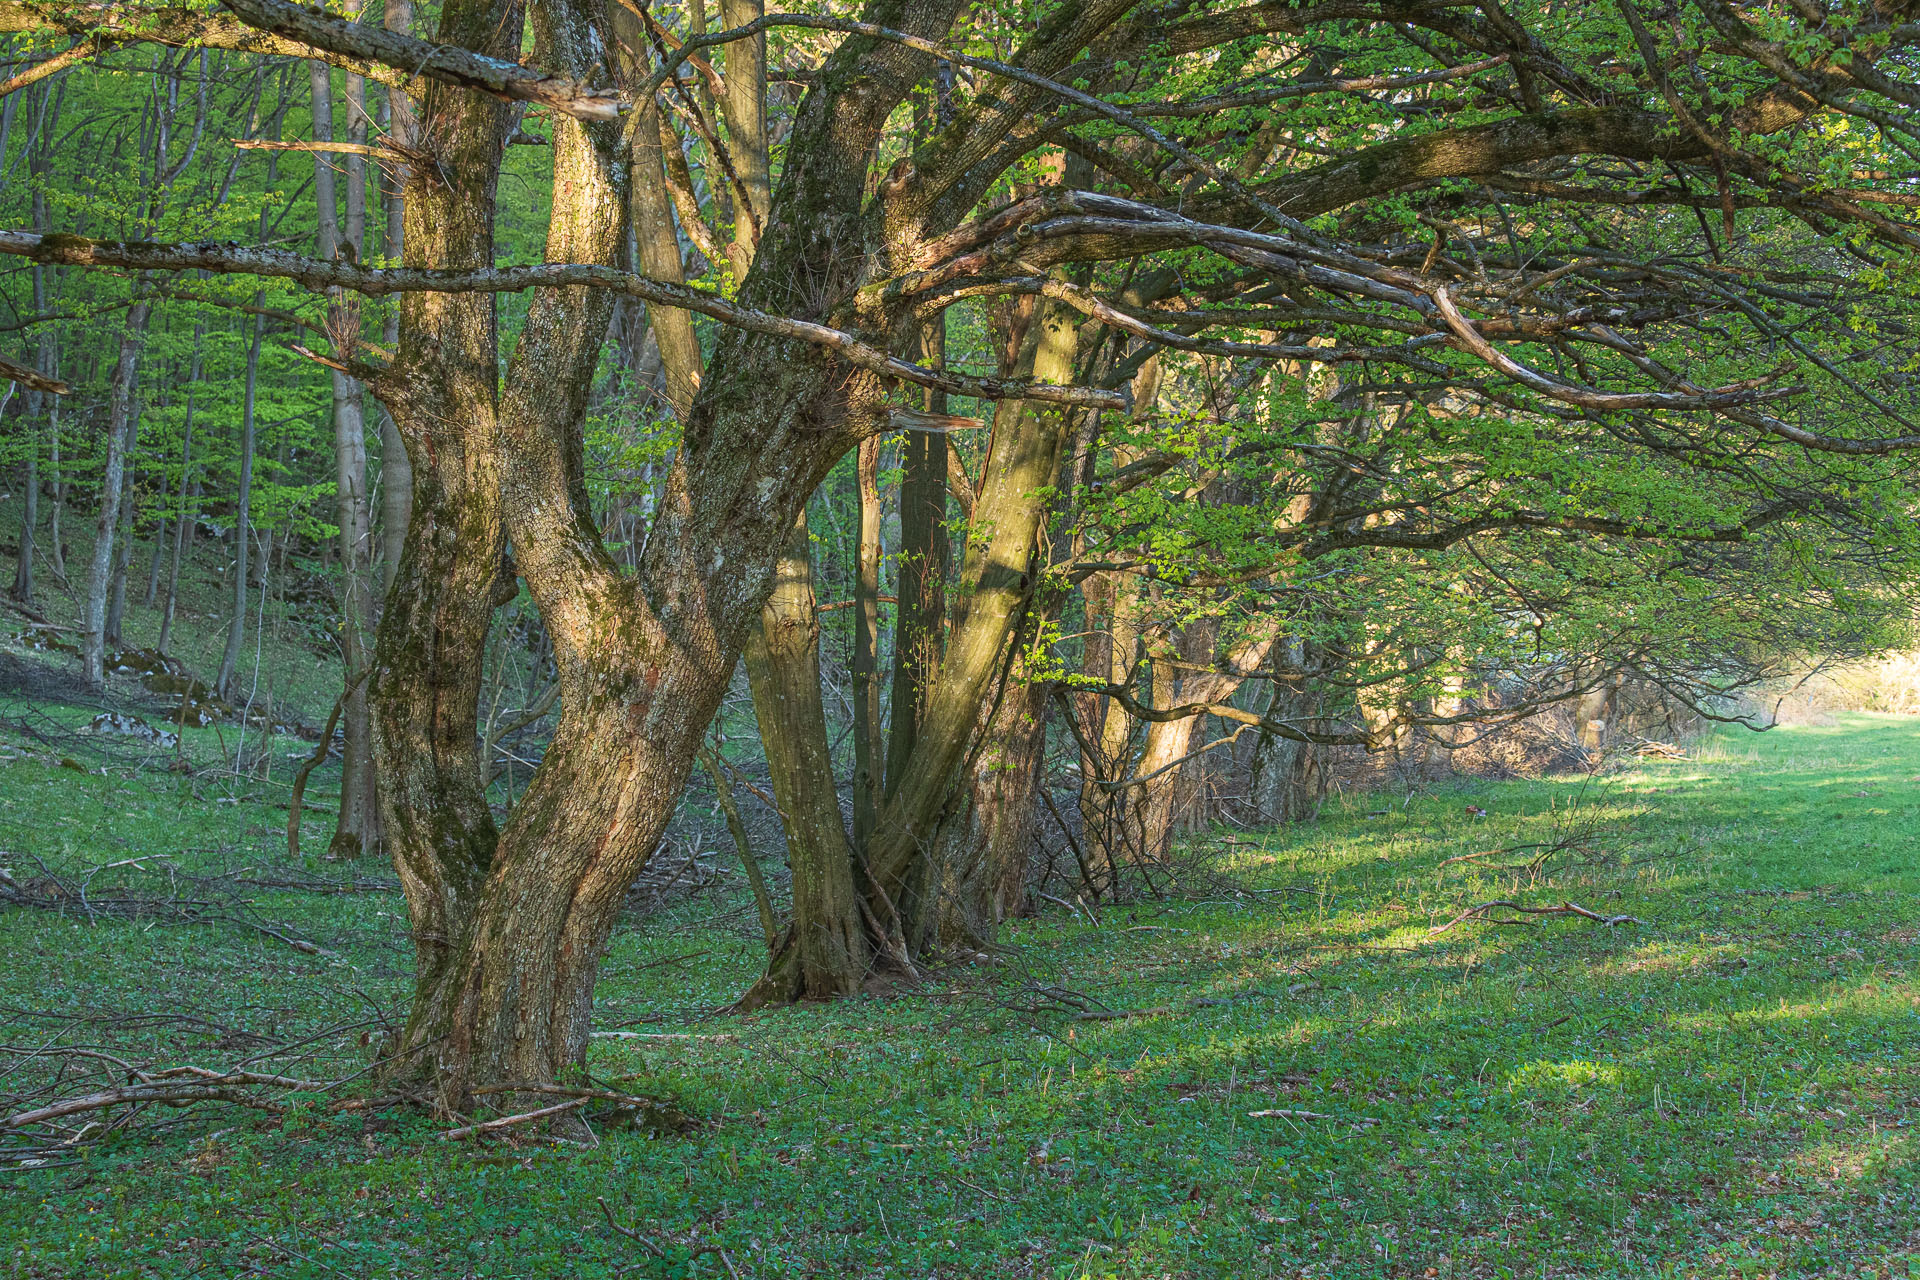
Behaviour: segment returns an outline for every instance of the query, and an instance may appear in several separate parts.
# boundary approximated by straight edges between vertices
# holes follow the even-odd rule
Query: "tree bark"
[[[364,412],[360,383],[340,370],[330,370],[335,455],[336,509],[341,576],[340,629],[346,693],[341,713],[343,731],[342,780],[337,825],[326,856],[333,860],[348,860],[378,851],[379,831],[368,697],[361,673],[370,660],[369,643],[373,631],[371,581],[373,543],[368,499]],[[315,154],[316,250],[320,259],[359,258],[365,236],[365,160],[349,154],[341,159],[346,211],[344,233],[340,223],[333,161],[325,154]],[[331,142],[334,134],[332,76],[325,62],[308,62],[315,141]],[[339,289],[328,295],[327,329],[341,355],[352,356],[359,337],[358,310]],[[362,79],[347,75],[349,140],[365,141],[365,117]]]
[[[405,442],[390,410],[382,402],[379,411],[381,482],[380,558],[382,595],[390,593],[404,551],[411,510],[413,480]],[[383,166],[380,171],[384,225],[384,255],[389,264],[402,262],[404,241],[406,169]],[[381,98],[389,140],[401,149],[414,147],[413,104],[406,94],[386,85]],[[411,22],[411,0],[385,0],[384,19],[387,29],[408,35]],[[383,326],[383,340],[389,351],[398,348],[400,313],[396,308],[389,312]]]
[[[377,633],[369,695],[384,837],[407,899],[415,956],[414,996],[407,1025],[385,1049],[388,1075],[429,1085],[448,1108],[464,1110],[466,1099],[453,1096],[472,1076],[452,1035],[476,911],[499,837],[487,797],[478,728],[487,634],[496,605],[515,589],[501,510],[497,440],[497,334],[493,301],[487,297],[423,293],[400,300],[395,360],[375,388],[390,414],[410,465],[409,517]],[[435,127],[434,167],[407,170],[398,208],[406,220],[399,240],[408,267],[476,267],[493,263],[495,197],[499,166],[516,114],[502,102],[429,85],[421,112]],[[518,51],[520,8],[481,0],[454,0],[443,7],[437,39],[503,57]]]
[[[169,560],[166,585],[156,649],[162,656],[167,653],[173,621],[176,613],[180,573],[188,542],[188,531],[199,515],[189,506],[193,488],[191,474],[196,391],[203,372],[202,342],[204,335],[204,323],[195,326],[194,344],[189,373],[184,417],[179,502]]]
[[[947,618],[946,588],[951,556],[947,526],[947,439],[936,432],[905,432],[902,443],[903,478],[900,500],[901,544],[897,561],[898,580],[893,673],[884,794],[891,797],[917,741],[922,713],[941,662]],[[934,368],[944,364],[945,328],[943,319],[921,331],[922,360]],[[924,402],[929,413],[944,414],[948,408],[945,393],[928,391]]]
[[[11,587],[12,597],[24,603],[31,603],[35,593],[34,567],[41,481],[38,462],[40,450],[36,425],[44,413],[51,431],[57,431],[56,396],[29,390],[26,401],[27,437],[26,480],[16,570]],[[52,333],[43,325],[36,339],[36,369],[50,376],[55,374]],[[32,273],[32,300],[35,314],[45,314],[47,307],[45,268],[36,264]],[[44,198],[36,192],[36,213],[44,213]],[[57,468],[57,444],[53,452]],[[53,535],[57,540],[57,524]]]
[[[234,608],[215,688],[221,698],[230,703],[237,701],[236,680],[245,639],[248,605],[248,555],[251,542],[251,504],[254,461],[258,372],[264,329],[264,317],[255,314],[246,367],[238,448],[240,468],[234,520],[233,550],[234,558]],[[256,290],[254,304],[257,309],[264,300],[264,293]]]
[[[126,464],[126,445],[133,409],[138,363],[152,304],[140,299],[128,311],[109,388],[109,420],[107,430],[107,451],[100,493],[100,504],[87,584],[85,624],[82,655],[84,679],[96,689],[104,686],[104,658],[107,641],[107,613]]]
[[[749,634],[745,657],[775,797],[779,802],[793,875],[794,929],[791,955],[775,955],[765,979],[742,1001],[746,1006],[797,999],[824,999],[856,993],[867,972],[869,954],[853,860],[838,799],[820,685],[818,616],[812,583],[810,543],[804,514],[795,523],[778,568],[760,628]]]
[[[998,406],[987,464],[969,530],[966,555],[956,582],[956,604],[942,660],[911,748],[897,777],[890,758],[888,797],[866,858],[880,917],[889,912],[909,954],[919,954],[931,941],[938,915],[924,878],[925,860],[915,855],[933,840],[951,794],[958,768],[972,745],[980,707],[1007,660],[1007,645],[1021,622],[1034,587],[1034,557],[1051,508],[1049,500],[1075,416],[1065,407],[1008,400]],[[1045,381],[1071,381],[1077,347],[1077,313],[1050,299],[1041,309],[1033,336],[1032,377]]]
[[[880,640],[879,602],[882,559],[881,529],[882,511],[877,479],[881,443],[877,436],[860,444],[856,471],[859,505],[858,545],[854,587],[855,629],[851,667],[855,757],[853,796],[854,848],[864,849],[874,829],[884,785],[885,741],[882,728],[878,648]]]

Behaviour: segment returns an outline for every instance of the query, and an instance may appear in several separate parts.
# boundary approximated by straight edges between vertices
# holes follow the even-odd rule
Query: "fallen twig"
[[[1364,1126],[1379,1125],[1382,1121],[1374,1117],[1351,1116],[1345,1117],[1296,1109],[1264,1109],[1248,1112],[1249,1118],[1283,1118],[1301,1120],[1343,1120]]]
[[[268,1087],[297,1092],[320,1092],[327,1087],[324,1083],[244,1071],[222,1073],[192,1065],[150,1073],[134,1073],[140,1077],[137,1083],[70,1098],[0,1118],[0,1129],[16,1129],[49,1122],[72,1115],[124,1105],[149,1103],[180,1106],[202,1101],[226,1101],[274,1112],[285,1111],[284,1104],[270,1098],[259,1098],[243,1090],[255,1087]]]
[[[1569,901],[1557,906],[1531,907],[1506,900],[1498,900],[1470,908],[1446,923],[1429,929],[1429,936],[1440,934],[1467,920],[1486,917],[1486,913],[1500,908],[1528,915],[1573,915],[1592,920],[1609,927],[1627,923],[1645,926],[1647,922],[1631,915],[1606,916]],[[1486,922],[1498,925],[1512,925],[1529,923],[1522,920],[1488,918]]]
[[[458,1140],[531,1122],[580,1108],[593,1101],[593,1097],[579,1096],[555,1105],[444,1131],[440,1136],[441,1141]]]
[[[1172,1014],[1174,1010],[1172,1006],[1158,1006],[1152,1008],[1133,1010],[1103,1011],[1086,1011],[1074,1015],[1074,1021],[1109,1021],[1153,1017]]]

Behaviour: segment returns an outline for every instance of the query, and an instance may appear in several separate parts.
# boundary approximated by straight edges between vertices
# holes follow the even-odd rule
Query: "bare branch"
[[[476,293],[518,292],[535,288],[594,287],[700,313],[735,327],[812,344],[831,351],[850,364],[881,377],[987,400],[1022,399],[1087,407],[1126,410],[1131,398],[1124,392],[933,370],[892,356],[849,332],[739,306],[712,293],[594,264],[548,264],[473,270],[371,267],[344,261],[329,262],[284,251],[225,243],[171,243],[128,241],[95,241],[72,235],[0,231],[0,252],[52,264],[162,271],[202,270],[290,279],[316,290],[339,288],[372,296],[411,292]]]

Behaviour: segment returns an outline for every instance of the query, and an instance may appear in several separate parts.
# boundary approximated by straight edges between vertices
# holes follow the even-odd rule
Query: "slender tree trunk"
[[[67,490],[67,483],[62,463],[58,397],[55,397],[48,416],[48,459],[52,480],[52,500],[49,512],[47,535],[49,567],[54,576],[64,586],[68,579],[62,535],[61,524]],[[50,366],[45,371],[52,375],[57,374],[57,368]]]
[[[255,416],[259,365],[265,319],[256,313],[246,366],[239,443],[239,476],[234,523],[234,609],[215,686],[220,697],[231,704],[237,702],[237,681],[245,638],[249,596],[247,586],[249,549],[252,535],[251,506],[255,445]],[[255,291],[254,307],[264,304],[264,291]]]
[[[38,507],[40,480],[38,463],[39,447],[36,426],[41,414],[42,401],[54,398],[29,390],[25,404],[25,431],[26,453],[25,486],[15,572],[10,591],[14,599],[30,604],[34,595],[35,536],[38,523]],[[37,266],[35,272],[37,287],[39,274]],[[42,308],[36,301],[36,312]]]
[[[892,796],[917,741],[922,713],[941,662],[947,613],[946,584],[950,566],[950,546],[947,528],[947,439],[938,433],[906,432],[902,443],[903,479],[900,500],[901,544],[898,559],[898,603],[896,613],[894,666],[885,775],[885,795]],[[922,360],[936,368],[944,363],[945,321],[936,321],[922,334]],[[928,413],[940,414],[948,411],[944,392],[930,391],[925,398]]]
[[[129,405],[124,428],[125,439],[121,447],[125,470],[120,492],[104,638],[106,645],[121,646],[126,604],[126,582],[134,545],[135,530],[137,466],[140,412],[138,377],[138,355],[129,388]]]
[[[411,510],[413,482],[406,445],[391,411],[383,402],[379,410],[381,473],[381,588],[383,595],[390,594],[404,549]],[[384,166],[380,169],[384,218],[384,255],[389,262],[399,263],[403,256],[407,173],[404,167],[390,169]],[[389,139],[403,149],[413,147],[415,132],[412,101],[403,93],[388,87],[381,99]],[[411,34],[411,0],[384,0],[384,25],[390,30]],[[383,327],[383,341],[389,351],[398,347],[401,312],[397,307],[389,311]]]
[[[343,729],[342,779],[338,820],[328,853],[330,860],[352,859],[378,850],[379,828],[367,692],[361,674],[370,659],[368,650],[372,634],[371,555],[373,547],[368,496],[363,398],[360,383],[336,369],[330,372],[336,469],[336,519],[341,572],[341,639],[347,692],[340,712]],[[315,156],[316,248],[322,260],[359,256],[365,233],[365,170],[363,157],[348,154],[342,161],[346,215],[344,234],[339,223],[335,175],[329,156]],[[332,73],[325,62],[309,61],[313,129],[316,141],[334,140]],[[336,347],[349,356],[358,344],[359,312],[340,290],[329,293],[327,327]],[[365,141],[364,83],[359,76],[347,76],[348,141]]]
[[[142,598],[143,608],[153,608],[158,600],[158,588],[167,541],[167,534],[169,526],[167,505],[169,477],[164,468],[159,471],[157,499],[159,514],[155,529],[147,582]]]
[[[882,558],[881,531],[882,510],[877,479],[881,441],[876,437],[862,443],[857,460],[859,511],[858,552],[854,587],[855,631],[851,668],[854,717],[855,771],[853,781],[854,848],[864,849],[874,829],[884,785],[885,741],[882,728],[879,664],[879,601]]]
[[[54,421],[55,396],[29,391],[26,403],[27,471],[17,563],[11,593],[17,600],[31,604],[35,593],[34,575],[41,481],[39,467],[38,423],[44,412],[50,427]],[[42,325],[36,337],[36,367],[51,377],[54,363],[53,337],[49,326]],[[32,266],[32,305],[36,316],[47,312],[46,268],[37,263]],[[36,184],[33,211],[37,230],[46,217],[45,199]]]
[[[126,464],[126,441],[129,435],[138,363],[152,304],[142,300],[129,308],[109,389],[109,419],[107,431],[107,451],[100,489],[100,506],[88,576],[83,651],[83,673],[88,685],[98,689],[104,685],[104,659],[107,642],[107,613]]]
[[[770,166],[766,116],[767,60],[765,33],[724,45],[725,93],[721,104],[734,171],[746,193],[748,209],[735,209],[734,240],[729,248],[737,278],[745,278],[755,255],[759,234],[755,227],[763,227],[771,205]],[[764,15],[764,0],[721,0],[722,24],[728,28],[740,27]]]
[[[188,531],[198,519],[198,513],[189,505],[194,488],[191,476],[196,392],[203,373],[202,347],[204,323],[196,324],[184,416],[179,500],[167,572],[167,578],[156,650],[163,655],[167,653],[177,606],[179,579],[188,544]]]

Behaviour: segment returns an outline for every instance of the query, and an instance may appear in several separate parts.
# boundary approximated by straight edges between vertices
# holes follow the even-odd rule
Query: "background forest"
[[[1799,735],[1836,733],[1831,708],[1912,714],[1920,393],[1920,15],[1907,3],[1062,2],[1017,7],[897,0],[769,13],[756,1],[450,0],[374,8],[4,1],[0,23],[0,546],[14,565],[0,668],[0,895],[25,957],[13,1015],[95,1029],[15,1047],[0,1151],[15,1172],[154,1158],[140,1117],[159,1105],[238,1104],[282,1126],[353,1124],[371,1164],[386,1133],[598,1150],[612,1123],[694,1146],[773,1107],[711,1092],[719,1076],[819,1091],[820,1124],[860,1124],[867,1086],[917,1096],[891,1065],[843,1062],[972,1027],[1033,1079],[991,1095],[1045,1111],[1054,1070],[1142,1072],[1157,1020],[1221,1017],[1208,1045],[1258,1035],[1269,999],[1333,1026],[1379,1102],[1406,1047],[1353,1036],[1415,1021],[1383,974],[1333,992],[1309,963],[1182,995],[1230,956],[1449,950],[1501,923],[1559,931],[1537,962],[1638,974],[1632,946],[1693,909],[1645,895],[1830,890],[1853,892],[1842,954],[1900,985],[1912,946],[1866,898],[1911,904],[1911,796],[1858,848],[1904,848],[1904,862],[1736,850],[1801,818],[1757,809],[1738,838],[1733,774],[1794,775],[1799,750],[1738,738],[1798,706]],[[909,1264],[944,1274],[1348,1274],[1369,1213],[1439,1213],[1453,1191],[1408,1174],[1407,1204],[1342,1199],[1334,1184],[1387,1158],[1347,1088],[1341,1106],[1257,1104],[1254,1119],[1345,1124],[1351,1139],[1273,1194],[1340,1206],[1337,1225],[1235,1198],[1231,1248],[1202,1220],[1154,1230],[1126,1177],[1060,1219],[998,1226],[912,1201],[920,1243],[851,1253],[809,1218],[786,1253],[675,1219],[651,1236],[608,1206],[612,1165],[574,1165],[563,1202],[599,1204],[596,1242],[659,1274]],[[271,996],[309,1009],[261,1030],[192,978],[132,976],[134,944],[99,943],[89,976],[59,977],[39,929],[75,914],[123,932],[206,925],[331,976]],[[1608,1224],[1479,1246],[1367,1236],[1381,1275],[1641,1265],[1657,1248],[1622,1182],[1633,1123],[1607,1130]],[[1818,1268],[1776,1224],[1731,1240],[1706,1204],[1674,1240],[1674,1267]],[[1243,1068],[1269,1092],[1310,1084],[1239,1046],[1175,1093],[1232,1116]],[[1047,1140],[971,1186],[976,1210],[1034,1194],[1016,1176],[1075,1183]],[[820,1036],[805,1057],[680,1024],[717,1006]],[[1850,1251],[1890,1267],[1913,1254],[1880,1218],[1832,1212]],[[1693,843],[1644,799],[1674,776],[1720,818]],[[216,1033],[212,1046],[155,1037],[142,996],[176,996]],[[1912,1199],[1911,1152],[1875,1140],[1854,1181]],[[164,1261],[123,1239],[128,1274],[187,1274],[239,1239],[204,1222],[208,1248]],[[1217,1170],[1146,1178],[1209,1205],[1245,1163],[1228,1138]],[[1875,761],[1915,750],[1902,721],[1842,720]],[[75,1274],[101,1241],[43,1244],[27,1274]],[[1658,962],[1717,975],[1730,952],[1698,938]],[[342,1244],[270,1236],[287,1275]],[[1858,1065],[1882,1065],[1895,1015],[1871,1008]],[[1742,1142],[1802,1142],[1764,1121],[1741,1086]],[[983,1064],[925,1088],[988,1096]],[[771,1168],[752,1208],[793,1195]],[[1803,997],[1784,967],[1763,995]]]

